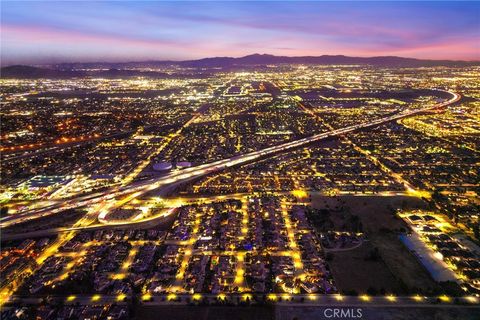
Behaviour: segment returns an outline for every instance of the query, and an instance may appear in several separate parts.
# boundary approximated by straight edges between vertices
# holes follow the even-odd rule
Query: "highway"
[[[129,227],[141,229],[156,226],[160,223],[167,220],[158,220],[172,214],[175,210],[184,205],[201,204],[205,204],[227,200],[238,200],[248,196],[260,196],[257,191],[252,193],[242,193],[201,197],[196,197],[164,198],[166,205],[164,210],[158,214],[147,219],[143,219],[139,221],[129,221]],[[19,232],[2,234],[2,241],[6,241],[33,238],[46,237],[77,230],[87,230],[110,229],[118,227],[120,228],[121,224],[117,225],[113,221],[106,224],[97,223],[81,227],[60,227],[20,233]],[[379,196],[385,197],[398,196],[411,196],[410,192],[400,192],[386,191],[378,193],[365,193],[340,191],[336,194],[346,196],[364,197]],[[307,195],[331,196],[331,194],[318,191],[306,191]],[[288,195],[293,193],[290,191],[284,191],[280,192],[275,192],[276,195]],[[296,202],[297,205],[306,202]]]
[[[461,99],[460,95],[454,92],[436,90],[451,95],[450,99],[441,103],[426,108],[411,110],[408,109],[399,113],[378,119],[367,123],[363,123],[318,134],[256,151],[209,163],[176,171],[164,176],[157,178],[134,183],[119,188],[111,189],[93,194],[72,199],[57,203],[45,208],[36,209],[9,216],[3,218],[0,227],[4,228],[19,223],[46,216],[68,209],[76,208],[93,205],[99,202],[109,202],[98,214],[98,218],[99,222],[108,224],[108,214],[114,209],[146,193],[156,189],[169,190],[183,183],[206,175],[224,170],[234,166],[245,164],[251,162],[283,152],[287,152],[314,142],[333,137],[342,135],[359,130],[376,126],[408,117],[428,111],[445,107],[457,102]],[[127,220],[123,224],[128,224],[132,222]],[[121,196],[126,196],[123,198],[115,201]]]

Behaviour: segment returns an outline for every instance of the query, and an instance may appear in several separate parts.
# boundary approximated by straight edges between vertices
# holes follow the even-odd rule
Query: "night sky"
[[[219,56],[240,56],[256,53],[294,56],[307,55],[340,54],[355,56],[394,55],[408,57],[440,59],[480,60],[480,2],[225,2],[129,2],[125,1],[105,2],[82,2],[2,1],[1,41],[2,49],[2,65],[17,63],[42,63],[76,61],[120,61],[161,60],[165,59],[180,60]]]

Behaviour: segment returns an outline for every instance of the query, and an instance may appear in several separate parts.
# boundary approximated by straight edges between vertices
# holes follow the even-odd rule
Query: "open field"
[[[373,251],[373,247],[370,241],[366,241],[358,248],[350,250],[336,252],[332,254],[333,258],[328,262],[333,274],[337,287],[341,293],[346,294],[354,292],[361,294],[366,292],[368,288],[372,288],[378,292],[382,291],[389,292],[398,292],[400,289],[399,283],[382,260],[376,260],[368,259],[369,254]]]
[[[80,218],[85,215],[86,211],[81,209],[73,209],[60,212],[50,216],[44,217],[39,218],[33,221],[27,221],[10,227],[2,230],[2,238],[5,239],[5,236],[14,234],[23,233],[29,233],[37,231],[62,227],[74,225],[73,224]]]
[[[350,220],[345,217],[357,216],[361,222],[362,230],[366,235],[369,242],[354,250],[336,253],[333,256],[333,260],[329,262],[336,282],[340,291],[355,290],[360,293],[372,287],[377,291],[383,288],[387,292],[391,291],[405,294],[415,291],[430,293],[437,292],[440,288],[424,268],[400,241],[397,233],[406,231],[408,227],[402,220],[393,214],[395,208],[401,207],[408,208],[420,208],[425,205],[420,199],[411,197],[378,197],[362,196],[328,197],[312,196],[313,207],[317,209],[329,209],[330,219],[334,224],[334,228],[340,228]],[[365,259],[376,247],[379,255],[378,261],[366,261]]]

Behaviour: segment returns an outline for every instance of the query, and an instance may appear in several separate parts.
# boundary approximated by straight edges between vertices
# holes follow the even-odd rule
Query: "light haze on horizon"
[[[74,1],[61,2],[31,1],[3,1],[1,25],[2,65],[15,64],[34,64],[66,62],[168,60],[184,60],[218,56],[231,56],[236,57],[257,53],[291,56],[338,54],[353,56],[381,56],[390,55],[428,59],[480,60],[480,4],[476,2],[238,2],[143,2],[121,1],[108,2]]]

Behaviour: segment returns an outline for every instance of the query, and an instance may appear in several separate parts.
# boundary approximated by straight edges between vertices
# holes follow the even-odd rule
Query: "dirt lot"
[[[55,228],[59,227],[72,225],[86,213],[86,211],[79,209],[69,209],[52,215],[17,224],[2,230],[3,234],[4,235],[22,233],[33,232],[38,230]]]
[[[417,198],[402,196],[344,196],[328,197],[313,194],[312,197],[312,207],[318,209],[323,209],[327,208],[332,212],[331,216],[336,228],[339,228],[345,223],[342,218],[348,213],[359,216],[362,222],[364,228],[364,232],[371,232],[375,233],[383,229],[387,229],[394,230],[407,227],[403,220],[395,218],[392,214],[392,210],[399,208],[421,208],[425,206],[424,202]]]
[[[329,262],[335,279],[340,290],[355,290],[359,292],[364,292],[370,287],[377,289],[381,288],[401,294],[406,294],[412,291],[421,290],[425,293],[434,292],[440,289],[438,285],[418,261],[405,247],[398,238],[398,232],[409,229],[404,221],[392,214],[395,208],[417,208],[425,205],[420,199],[402,196],[387,197],[377,196],[356,196],[326,197],[313,195],[312,200],[312,206],[317,209],[330,209],[330,219],[336,228],[341,229],[348,221],[349,216],[358,216],[361,222],[363,231],[369,240],[367,246],[352,250],[334,254],[333,260]],[[381,261],[364,261],[365,256],[374,248],[378,248]],[[380,286],[379,278],[384,279],[384,284]]]
[[[359,247],[355,249],[346,251],[341,251],[333,253],[333,258],[329,262],[337,287],[345,294],[355,292],[361,294],[366,292],[368,288],[373,288],[379,293],[382,289],[386,292],[396,292],[400,290],[400,285],[396,279],[382,260],[375,260],[367,259],[373,248],[370,241],[366,241]]]

